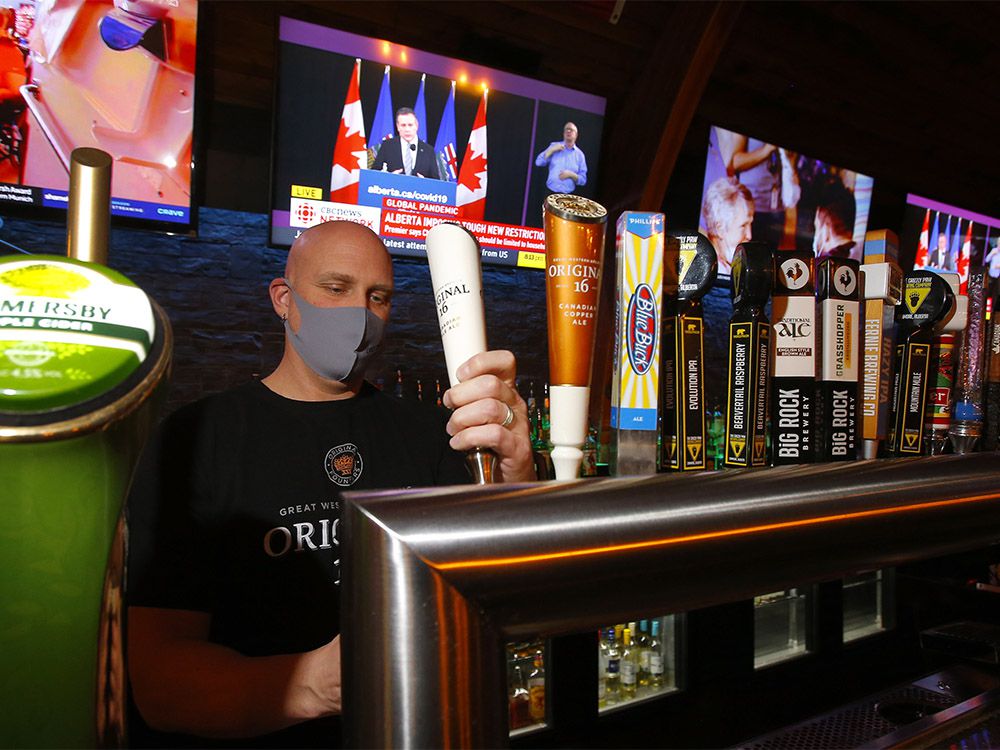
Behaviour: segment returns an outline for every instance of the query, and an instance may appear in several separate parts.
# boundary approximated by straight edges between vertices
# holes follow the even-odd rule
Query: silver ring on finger
[[[509,404],[503,403],[507,411],[506,415],[504,419],[500,424],[500,426],[505,428],[512,424],[514,420],[515,416],[515,412]]]

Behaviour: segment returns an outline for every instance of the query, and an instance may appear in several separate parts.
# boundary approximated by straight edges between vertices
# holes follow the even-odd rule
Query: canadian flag
[[[344,105],[342,117],[334,149],[331,177],[330,201],[357,204],[360,169],[367,166],[367,154],[362,107],[359,92],[360,68],[361,59],[356,59]]]
[[[487,134],[486,111],[488,90],[484,90],[461,166],[456,192],[456,201],[461,217],[467,219],[482,220],[484,216],[487,188]]]
[[[970,220],[965,239],[960,251],[956,260],[956,270],[960,279],[960,294],[968,294],[968,286],[973,230],[973,222]]]
[[[918,244],[914,266],[914,269],[920,269],[926,267],[928,261],[929,245],[929,219],[930,209],[927,209],[919,237]]]

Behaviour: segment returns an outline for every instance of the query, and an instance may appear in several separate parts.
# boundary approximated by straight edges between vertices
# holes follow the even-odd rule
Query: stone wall
[[[172,323],[175,338],[174,361],[167,410],[271,371],[280,359],[284,332],[270,305],[266,287],[271,279],[282,274],[287,251],[267,247],[268,228],[267,215],[202,207],[197,238],[113,227],[108,263],[142,287],[165,309]],[[393,387],[397,367],[403,370],[406,392],[413,397],[418,378],[433,399],[435,379],[448,386],[426,261],[401,257],[394,261],[396,291],[384,351],[369,372],[369,379]],[[544,276],[543,271],[484,265],[484,281],[490,348],[508,348],[518,356],[521,383],[548,379]],[[65,254],[66,223],[6,219],[0,232],[0,240],[35,253]],[[0,254],[14,251],[0,245]]]

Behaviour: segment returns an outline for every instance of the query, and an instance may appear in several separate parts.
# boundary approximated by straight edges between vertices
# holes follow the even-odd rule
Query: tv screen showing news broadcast
[[[0,210],[24,210],[38,212],[67,208],[71,152],[80,147],[98,148],[112,156],[111,216],[127,218],[129,223],[176,231],[193,227],[191,192],[198,6],[196,0],[179,0],[169,3],[149,2],[0,0]]]
[[[1000,219],[984,215],[916,195],[908,194],[899,251],[902,257],[914,257],[914,269],[927,268],[958,273],[962,292],[966,292],[970,266],[987,265],[991,278],[1000,278]]]
[[[535,268],[545,268],[542,204],[548,193],[561,192],[591,197],[597,181],[605,104],[604,98],[405,46],[284,17],[280,19],[275,139],[272,156],[271,244],[287,248],[305,228],[324,221],[346,219],[365,224],[381,235],[391,254],[425,258],[424,239],[429,228],[442,221],[460,222],[478,238],[484,262]]]
[[[720,275],[730,275],[732,256],[738,243],[752,239],[766,241],[779,250],[812,250],[817,257],[838,256],[861,260],[873,186],[873,178],[744,134],[711,126],[702,199],[700,231],[710,239],[717,252]]]

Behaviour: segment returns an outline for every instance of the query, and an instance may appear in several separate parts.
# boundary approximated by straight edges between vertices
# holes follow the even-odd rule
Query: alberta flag
[[[368,163],[364,166],[369,167],[373,162],[380,146],[385,139],[394,137],[395,129],[390,87],[390,66],[386,65],[375,114],[368,143]]]
[[[343,112],[334,149],[331,177],[330,200],[334,202],[356,203],[358,198],[358,188],[360,169],[367,166],[367,155],[362,107],[359,94],[360,66],[360,59],[356,59],[344,105]]]
[[[456,181],[458,173],[456,143],[455,106],[455,82],[452,81],[450,94],[445,104],[437,134],[435,146],[435,153],[438,161],[439,173],[442,179],[452,182]]]
[[[422,74],[420,85],[413,109],[418,122],[418,139],[427,143],[428,138],[427,133],[425,96],[425,84],[426,74]]]
[[[456,201],[461,218],[481,221],[484,217],[487,188],[487,133],[486,110],[488,90],[484,90],[467,146],[459,174],[456,192]]]

